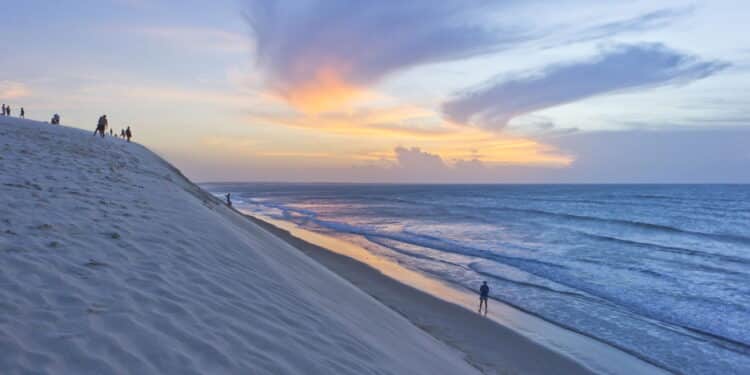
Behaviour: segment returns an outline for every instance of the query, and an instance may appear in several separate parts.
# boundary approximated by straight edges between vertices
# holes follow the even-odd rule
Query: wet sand
[[[374,267],[345,255],[340,254],[294,236],[288,231],[260,219],[247,215],[247,217],[298,249],[387,306],[404,316],[416,325],[440,340],[464,353],[468,362],[487,374],[593,374],[592,370],[570,358],[535,342],[504,326],[475,312],[463,307],[446,301],[395,280]],[[440,289],[439,282],[432,286]],[[430,281],[421,279],[421,284]],[[490,310],[494,307],[491,301]]]

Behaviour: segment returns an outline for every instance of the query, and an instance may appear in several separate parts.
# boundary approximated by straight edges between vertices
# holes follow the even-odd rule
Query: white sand
[[[294,248],[229,209],[182,177],[178,171],[142,146],[115,139],[94,137],[85,131],[0,116],[0,373],[5,374],[35,373],[64,374],[333,374],[467,374],[476,372],[457,351],[440,342]]]

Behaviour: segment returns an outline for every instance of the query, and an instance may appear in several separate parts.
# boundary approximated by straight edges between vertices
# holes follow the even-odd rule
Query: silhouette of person
[[[488,297],[490,289],[486,281],[482,281],[484,282],[480,288],[480,296],[479,313],[483,312],[482,311],[482,307],[484,304],[484,313],[486,316],[487,312],[487,307]]]
[[[11,109],[10,105],[6,105],[6,116],[11,116]]]
[[[99,119],[97,125],[94,135],[98,133],[103,137],[105,136],[105,131],[107,122],[106,115],[102,115]]]
[[[125,134],[128,142],[130,142],[130,140],[132,137],[132,133],[130,127],[131,126],[128,126],[125,131]]]
[[[6,114],[6,105],[4,104],[2,104],[2,115],[5,116]]]
[[[125,131],[124,129],[121,129],[120,136],[123,140],[124,139],[126,138]]]
[[[231,193],[227,193],[225,196],[226,200],[226,204],[230,207],[232,206],[231,197]]]
[[[20,118],[24,118],[25,116],[25,111],[23,107],[21,107],[20,110]]]

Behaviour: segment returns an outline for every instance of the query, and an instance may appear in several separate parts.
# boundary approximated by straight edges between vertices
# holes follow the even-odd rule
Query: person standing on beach
[[[25,116],[25,111],[23,107],[21,107],[20,110],[20,118],[24,118]]]
[[[2,116],[5,116],[6,105],[4,104],[2,104]]]
[[[226,200],[226,204],[230,207],[232,207],[231,197],[231,193],[227,193],[225,196]]]
[[[130,127],[131,126],[127,126],[126,131],[125,129],[125,133],[127,140],[127,142],[130,142],[131,136],[132,138],[132,133]]]
[[[484,313],[486,316],[487,312],[487,307],[488,297],[490,289],[486,281],[482,281],[484,282],[480,288],[480,296],[479,313],[483,312],[482,311],[482,307],[484,304]]]

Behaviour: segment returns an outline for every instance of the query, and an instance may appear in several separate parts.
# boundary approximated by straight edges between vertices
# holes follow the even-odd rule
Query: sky
[[[0,0],[4,15],[0,27],[0,100],[16,111],[23,105],[29,118],[44,120],[59,112],[63,124],[93,130],[97,117],[106,113],[115,131],[131,125],[137,140],[159,153],[196,181],[522,183],[750,183],[750,27],[747,23],[750,5],[745,1],[455,0],[368,1],[360,0],[169,0],[102,0],[20,1]]]

